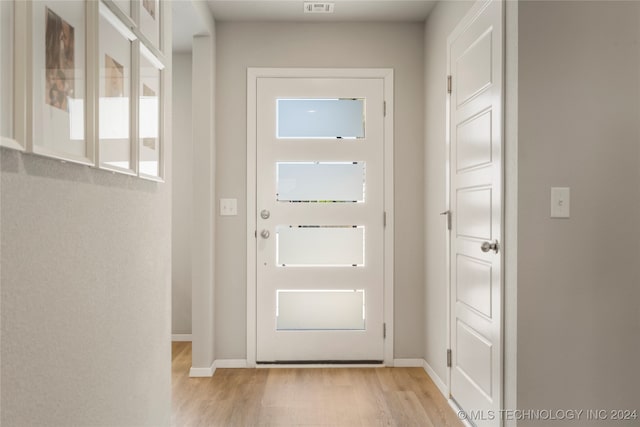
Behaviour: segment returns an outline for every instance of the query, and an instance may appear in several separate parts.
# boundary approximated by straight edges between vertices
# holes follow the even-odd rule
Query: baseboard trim
[[[189,374],[190,377],[212,377],[214,374],[216,369],[215,364],[215,360],[209,368],[197,368],[191,367]]]
[[[214,362],[215,368],[248,368],[247,359],[219,359]]]
[[[424,365],[424,360],[422,359],[418,359],[402,358],[400,359],[394,359],[394,367],[418,367],[422,368]]]
[[[191,342],[192,340],[192,334],[172,334],[171,339],[172,337],[172,342]]]
[[[446,399],[449,399],[448,392],[448,387],[436,373],[434,369],[430,366],[426,360],[423,360],[423,368],[427,374],[438,388],[442,394]]]

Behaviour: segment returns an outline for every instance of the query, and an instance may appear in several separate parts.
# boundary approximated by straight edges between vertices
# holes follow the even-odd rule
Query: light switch
[[[220,215],[223,216],[233,216],[237,215],[237,199],[220,199]]]
[[[570,188],[566,187],[551,187],[551,218],[570,218]]]

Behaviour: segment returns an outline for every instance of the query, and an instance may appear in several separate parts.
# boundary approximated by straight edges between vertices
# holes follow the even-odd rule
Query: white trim
[[[172,334],[171,338],[172,340],[172,342],[191,342],[192,340],[192,334]]]
[[[146,44],[140,43],[140,54],[144,56],[152,65],[161,71],[165,69],[165,65],[164,64]]]
[[[394,75],[393,69],[379,70],[384,78],[384,96],[386,104],[386,114],[384,118],[384,207],[386,214],[386,227],[384,233],[384,317],[386,336],[384,346],[384,359],[385,363],[392,366],[394,355],[394,250],[395,225],[394,204],[395,199],[394,188]]]
[[[212,377],[217,369],[242,368],[248,368],[247,359],[219,359],[215,360],[209,368],[197,368],[191,367],[189,375],[191,377]]]
[[[421,367],[421,369],[424,365],[424,360],[418,358],[414,359],[408,358],[400,358],[398,359],[394,359],[394,362],[393,367],[401,368],[402,367]]]
[[[446,330],[446,347],[441,351],[452,349],[451,340],[451,255],[451,230],[450,230],[452,218],[451,205],[451,170],[450,166],[451,158],[451,132],[450,128],[451,118],[451,94],[447,93],[445,96],[445,186],[445,212],[448,212],[447,220],[449,225],[445,229],[445,277],[446,299],[446,320],[445,324]],[[451,77],[451,64],[450,41],[451,34],[447,39],[446,54],[446,75]],[[444,381],[446,388],[445,397],[450,396],[451,373],[451,368],[447,367],[446,377]]]
[[[449,399],[449,390],[447,384],[439,377],[435,371],[429,364],[426,360],[423,360],[423,367],[425,371],[430,378],[442,394],[445,399]]]
[[[257,107],[257,78],[262,75],[260,69],[248,68],[247,73],[247,159],[246,174],[247,180],[246,197],[247,249],[247,291],[247,305],[246,309],[247,321],[247,333],[246,354],[248,366],[256,367],[257,335],[257,326],[256,322],[257,316],[256,293],[257,274],[256,265],[257,259],[255,234],[257,229],[255,214],[256,210],[257,174],[257,119],[256,115]]]
[[[189,376],[192,377],[212,377],[214,374],[216,369],[215,364],[215,360],[214,363],[208,368],[197,368],[191,367],[190,369]]]
[[[214,362],[215,369],[222,368],[248,368],[247,359],[219,359]]]
[[[125,37],[129,40],[132,41],[137,39],[136,35],[131,30],[120,18],[115,15],[117,14],[110,9],[104,2],[99,2],[99,11],[100,15],[104,17],[111,25]]]
[[[393,367],[394,359],[394,237],[394,121],[394,70],[389,68],[346,68],[342,69],[320,68],[315,69],[303,68],[247,68],[247,199],[246,204],[247,236],[247,367],[256,367],[256,340],[257,336],[256,315],[256,244],[255,233],[257,229],[256,218],[256,132],[257,126],[256,111],[257,79],[271,77],[303,77],[312,78],[317,77],[340,78],[382,78],[384,82],[384,96],[386,104],[386,115],[384,119],[384,205],[387,223],[384,233],[384,320],[386,326],[386,338],[384,342],[384,364]]]

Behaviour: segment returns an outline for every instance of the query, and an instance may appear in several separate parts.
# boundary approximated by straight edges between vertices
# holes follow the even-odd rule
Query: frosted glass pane
[[[364,226],[281,226],[276,227],[277,265],[283,266],[364,266],[364,241],[365,231]]]
[[[277,138],[364,138],[364,99],[278,99],[277,104]]]
[[[365,330],[365,305],[364,290],[277,290],[277,330]]]
[[[323,163],[319,162],[303,162],[299,163],[277,163],[277,200],[293,202],[364,202],[365,162],[359,162]]]

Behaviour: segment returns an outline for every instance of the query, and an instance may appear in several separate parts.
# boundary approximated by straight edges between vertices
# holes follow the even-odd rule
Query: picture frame
[[[110,3],[114,5],[122,14],[130,19],[132,18],[132,0],[110,0],[106,3]]]
[[[137,24],[145,43],[162,52],[161,22],[162,18],[162,4],[164,3],[159,0],[137,0]]]
[[[87,46],[92,45],[87,39],[86,23],[89,15],[88,10],[92,3],[81,0],[58,1],[52,0],[42,0],[30,3],[31,57],[31,116],[29,144],[30,151],[37,154],[61,160],[94,166],[94,146],[87,134],[87,128],[91,128],[91,109],[94,101],[90,95],[90,89],[95,71],[87,67]]]
[[[130,175],[137,175],[137,148],[134,142],[134,111],[133,94],[135,93],[133,43],[137,38],[133,32],[101,1],[99,7],[97,49],[98,78],[97,83],[97,129],[96,138],[98,142],[96,153],[97,159],[96,163],[99,168]]]
[[[164,126],[163,92],[164,64],[143,44],[139,43],[138,103],[138,157],[139,161],[138,168],[138,176],[146,179],[163,182],[164,172],[163,130]]]
[[[22,99],[22,91],[24,84],[18,84],[25,79],[16,77],[22,74],[18,65],[21,61],[16,57],[24,57],[24,55],[18,55],[15,46],[15,40],[21,40],[21,36],[15,33],[19,31],[20,25],[15,25],[22,9],[21,4],[17,4],[14,0],[0,1],[0,146],[21,151],[25,151],[24,139],[15,125],[21,122],[16,104]]]

